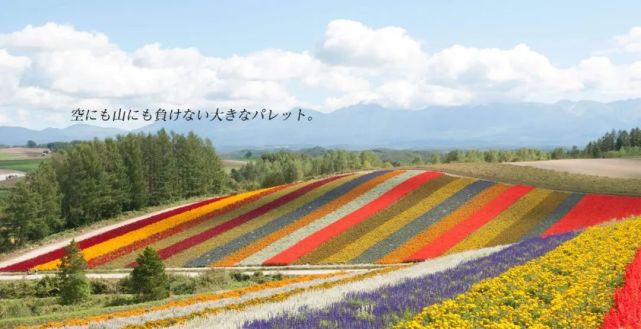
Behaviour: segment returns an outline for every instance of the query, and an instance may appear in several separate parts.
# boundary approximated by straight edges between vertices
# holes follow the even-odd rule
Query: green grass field
[[[446,163],[444,164],[426,165],[421,167],[445,172],[457,175],[472,177],[515,184],[524,184],[533,185],[538,187],[564,191],[610,194],[641,196],[641,179],[621,178],[595,176],[562,172],[558,171],[506,164],[494,163]]]
[[[33,159],[11,160],[0,160],[0,169],[5,169],[16,170],[20,171],[29,172],[37,169],[40,163],[48,159],[43,159],[39,158],[37,159]]]

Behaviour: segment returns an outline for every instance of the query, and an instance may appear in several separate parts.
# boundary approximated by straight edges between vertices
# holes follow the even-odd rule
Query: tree
[[[62,219],[61,206],[62,196],[57,181],[56,173],[50,162],[42,162],[39,166],[37,170],[26,176],[29,183],[29,187],[35,196],[38,204],[37,211],[37,215],[34,219],[36,225],[41,226],[38,230],[41,234],[29,238],[33,240],[39,239],[52,233],[58,231],[64,227],[64,220]]]
[[[145,167],[142,146],[142,141],[143,137],[139,135],[127,135],[120,141],[119,145],[123,163],[126,168],[129,185],[128,196],[126,202],[125,209],[130,210],[139,209],[145,206],[148,200],[147,179],[145,172]]]
[[[136,295],[138,299],[142,301],[157,300],[165,298],[169,296],[169,280],[164,270],[164,266],[161,259],[154,249],[146,247],[136,260],[137,264],[130,274],[129,283],[129,288],[131,293]]]
[[[35,141],[31,140],[30,139],[27,143],[27,147],[31,148],[35,148],[37,145],[37,143]]]
[[[74,304],[87,300],[90,295],[91,289],[90,284],[84,272],[87,267],[87,263],[82,255],[76,242],[73,239],[66,248],[65,246],[65,254],[61,259],[58,276],[60,284],[60,298],[63,305]]]
[[[6,213],[8,218],[9,231],[12,235],[13,244],[18,246],[29,240],[31,237],[40,235],[40,228],[33,220],[37,218],[39,206],[36,195],[32,192],[27,184],[23,181],[19,181],[10,194],[7,203]]]

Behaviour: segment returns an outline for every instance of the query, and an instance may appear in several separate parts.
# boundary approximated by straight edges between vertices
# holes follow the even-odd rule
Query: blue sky
[[[389,108],[415,110],[435,105],[449,105],[534,102],[552,103],[561,100],[592,100],[605,102],[641,97],[641,1],[218,1],[0,1],[0,125],[17,125],[37,128],[68,125],[68,113],[72,108],[151,107],[269,107],[279,111],[301,106],[327,112],[362,103],[374,103]]]
[[[200,1],[194,0],[172,1],[76,1],[29,0],[25,1],[3,1],[0,17],[0,31],[7,32],[19,30],[28,24],[39,25],[49,22],[70,23],[80,30],[106,33],[112,41],[125,49],[131,50],[151,42],[159,42],[168,47],[197,47],[207,55],[220,56],[239,54],[270,47],[299,51],[313,48],[330,20],[339,18],[355,20],[372,27],[392,25],[403,27],[414,37],[422,41],[429,52],[457,44],[473,47],[492,47],[507,48],[519,43],[526,43],[532,48],[547,55],[554,64],[564,66],[570,65],[594,52],[607,47],[611,36],[624,33],[632,26],[641,24],[641,1],[397,1],[257,1]]]

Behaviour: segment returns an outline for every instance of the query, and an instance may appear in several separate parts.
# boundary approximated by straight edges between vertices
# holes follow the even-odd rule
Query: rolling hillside
[[[633,197],[560,192],[523,185],[510,185],[447,175],[439,172],[418,170],[383,170],[340,175],[211,199],[146,218],[79,241],[85,257],[92,268],[120,268],[131,266],[138,252],[147,245],[156,248],[168,267],[195,267],[248,265],[396,263],[419,261],[463,251],[519,242],[526,238],[542,237],[577,230],[612,219],[641,214],[641,198]],[[1,265],[0,271],[50,270],[56,268],[63,249],[56,249],[28,258],[19,258]]]

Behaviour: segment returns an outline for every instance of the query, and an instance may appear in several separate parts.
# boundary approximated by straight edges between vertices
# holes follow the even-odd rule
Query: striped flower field
[[[305,275],[233,290],[195,296],[144,308],[135,308],[95,316],[41,324],[31,328],[117,328],[138,329],[161,328],[243,328],[252,329],[275,328],[585,328],[638,328],[641,305],[639,297],[639,266],[641,258],[641,217],[615,222],[610,222],[577,231],[527,238],[517,243],[461,252],[413,264],[397,265],[357,272],[337,272],[329,274]]]
[[[325,264],[388,264],[420,261],[460,252],[503,245],[575,231],[611,220],[641,215],[641,198],[634,197],[561,192],[522,185],[510,185],[448,175],[438,172],[418,170],[382,170],[346,174],[210,199],[146,218],[79,241],[79,245],[90,266],[94,268],[121,268],[132,266],[138,252],[147,245],[155,248],[169,267],[195,267],[249,265]],[[26,259],[5,263],[0,271],[55,270],[63,249],[55,249]]]

